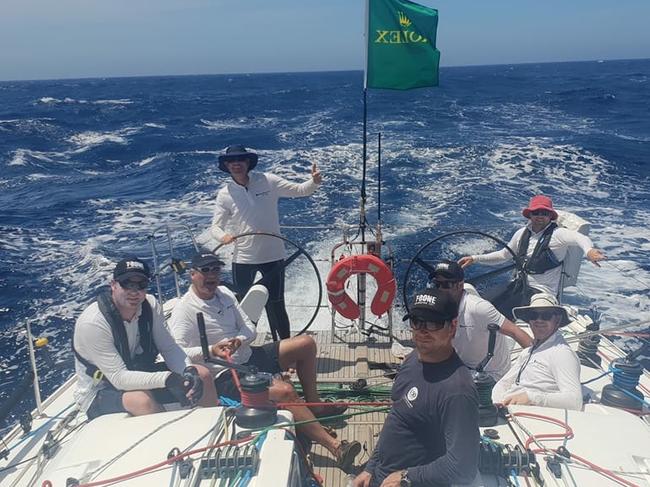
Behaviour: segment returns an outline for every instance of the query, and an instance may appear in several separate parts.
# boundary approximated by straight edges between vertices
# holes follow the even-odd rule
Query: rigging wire
[[[650,284],[640,279],[632,274],[632,269],[624,269],[617,266],[608,260],[604,260],[600,261],[612,267],[625,276],[634,280],[643,285],[645,289],[650,288]]]

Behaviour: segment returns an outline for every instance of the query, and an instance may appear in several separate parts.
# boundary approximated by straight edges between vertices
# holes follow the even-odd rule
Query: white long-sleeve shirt
[[[492,391],[492,400],[496,403],[501,403],[507,398],[521,392],[526,392],[532,405],[565,409],[580,410],[583,404],[580,380],[580,363],[576,354],[569,346],[560,333],[557,331],[538,347],[531,347],[522,351],[516,361],[502,379],[497,382]],[[516,383],[519,375],[519,384]]]
[[[256,336],[256,329],[246,315],[241,310],[234,294],[224,286],[219,286],[214,297],[209,300],[205,300],[196,295],[192,286],[174,307],[169,322],[170,329],[175,339],[194,363],[203,363],[203,357],[197,323],[197,312],[203,313],[209,347],[222,340],[236,338],[241,341],[241,345],[232,357],[234,363],[242,364],[249,360],[252,352],[250,346]],[[215,364],[207,363],[206,365],[212,372],[215,377],[225,371],[224,367]]]
[[[128,370],[115,346],[114,340],[110,325],[99,309],[98,302],[94,302],[82,312],[76,323],[73,337],[75,349],[82,357],[95,365],[115,388],[122,391],[147,390],[165,387],[165,382],[171,372],[148,372]],[[147,295],[146,298],[151,306],[153,315],[152,332],[154,343],[164,359],[167,367],[173,372],[182,373],[185,367],[192,363],[187,356],[174,340],[166,326],[161,307],[153,295]],[[75,399],[83,411],[87,410],[99,390],[107,386],[106,381],[95,382],[85,371],[86,367],[75,358],[75,368],[77,376],[77,388],[75,392]],[[142,310],[141,305],[132,321],[124,321],[131,358],[142,351],[139,342],[138,320]]]
[[[594,246],[590,238],[578,232],[564,228],[558,226],[553,233],[549,242],[549,248],[560,263],[564,260],[570,246],[579,246],[585,255]],[[562,265],[540,274],[528,274],[528,281],[530,286],[551,294],[555,296],[558,294],[561,275]],[[548,226],[538,232],[533,232],[530,223],[525,227],[521,228],[513,235],[508,244],[509,248],[516,254],[518,249],[519,243],[526,229],[531,229],[531,234],[527,251],[527,257],[531,257],[539,240]],[[471,255],[475,262],[490,265],[495,265],[512,260],[512,254],[504,247],[501,250],[481,255]]]
[[[319,186],[311,179],[302,183],[293,183],[273,174],[250,172],[249,177],[249,184],[245,187],[232,180],[219,190],[213,215],[211,232],[220,241],[227,232],[234,235],[251,232],[264,232],[280,235],[278,200],[283,197],[303,197],[311,195]],[[262,236],[251,236],[235,240],[234,245],[233,263],[260,264],[284,259],[286,255],[283,241],[277,238]],[[230,231],[225,231],[228,226]]]

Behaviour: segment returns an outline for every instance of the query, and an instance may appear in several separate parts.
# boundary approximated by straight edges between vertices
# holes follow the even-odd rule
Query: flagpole
[[[370,0],[366,0],[365,31],[365,55],[364,76],[363,99],[363,146],[362,153],[363,165],[361,190],[360,213],[361,247],[363,254],[366,250],[365,232],[366,218],[365,210],[366,196],[367,147],[367,78],[368,56],[368,47],[369,39],[368,35],[369,25],[369,4]],[[358,320],[358,325],[361,332],[365,331],[366,317],[366,273],[361,273],[357,275],[357,302],[359,307],[360,313]]]
[[[369,40],[368,36],[369,24],[369,4],[370,0],[366,0],[365,5],[365,51],[364,77],[363,98],[363,110],[362,161],[363,165],[362,174],[361,197],[360,206],[360,221],[361,239],[362,247],[365,243],[365,232],[366,218],[365,214],[366,194],[367,155],[367,77],[368,55],[368,44]]]

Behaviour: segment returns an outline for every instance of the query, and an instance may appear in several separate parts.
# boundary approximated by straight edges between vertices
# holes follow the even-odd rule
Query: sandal
[[[336,463],[339,468],[346,471],[353,465],[355,458],[361,451],[361,444],[357,441],[352,441],[342,440],[336,454]]]

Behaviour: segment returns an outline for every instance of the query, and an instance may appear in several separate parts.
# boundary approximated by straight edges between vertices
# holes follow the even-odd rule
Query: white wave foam
[[[38,100],[40,103],[47,104],[52,104],[59,103],[62,101],[58,99],[51,97],[43,97]]]
[[[134,103],[134,102],[128,99],[108,99],[106,100],[97,100],[92,102],[93,104],[102,105],[129,105]]]
[[[64,99],[60,99],[52,97],[42,97],[37,101],[42,104],[48,104],[52,105],[59,104],[84,104],[107,105],[129,105],[135,103],[129,99],[105,99],[93,100],[77,99],[66,97]]]
[[[79,147],[75,152],[77,153],[85,151],[93,147],[104,144],[109,143],[124,145],[128,145],[129,142],[127,138],[136,134],[142,131],[143,126],[138,127],[126,127],[119,130],[106,132],[87,131],[70,136],[67,140]]]
[[[152,156],[142,160],[137,163],[139,166],[143,166],[147,165],[152,162],[156,159],[156,156]]]
[[[212,121],[204,119],[201,119],[201,127],[206,128],[209,130],[214,130],[218,131],[222,130],[231,129],[245,128],[251,126],[253,122],[244,120],[226,120]]]
[[[11,153],[12,157],[7,166],[27,166],[30,160],[35,160],[49,163],[54,162],[52,157],[61,156],[64,154],[58,152],[50,153],[37,151],[33,151],[28,149],[17,149]]]
[[[126,139],[117,132],[107,132],[105,133],[92,131],[88,131],[73,135],[66,140],[86,150],[92,147],[106,143],[114,143],[124,145],[128,143]]]

